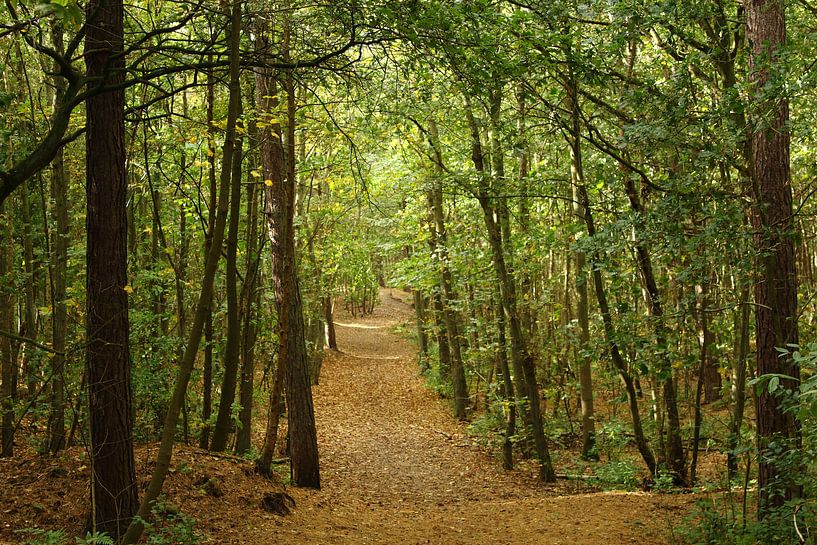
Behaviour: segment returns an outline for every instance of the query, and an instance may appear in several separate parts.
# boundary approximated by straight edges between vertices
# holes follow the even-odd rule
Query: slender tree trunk
[[[258,301],[257,286],[257,279],[259,260],[257,248],[258,232],[258,192],[254,184],[250,184],[248,188],[248,212],[246,240],[246,276],[242,286],[241,303],[242,313],[241,375],[239,403],[241,407],[239,415],[240,427],[237,433],[235,449],[236,453],[243,453],[251,450],[253,403],[253,394],[255,367],[255,345],[257,334],[254,318],[254,310]],[[255,127],[251,126],[250,135],[255,136],[257,132]]]
[[[436,123],[432,118],[429,122],[429,141],[435,159],[434,164],[434,178],[431,188],[428,193],[429,204],[432,212],[431,233],[435,248],[435,254],[441,279],[442,293],[443,314],[449,336],[449,344],[451,351],[451,375],[454,393],[455,416],[461,420],[466,418],[466,412],[469,398],[462,354],[460,328],[458,314],[452,307],[452,301],[456,299],[453,276],[449,266],[448,245],[443,206],[442,178],[444,171],[442,154],[439,148],[439,137]]]
[[[23,226],[23,252],[25,277],[24,288],[24,310],[21,336],[36,340],[38,336],[36,317],[36,288],[37,266],[34,255],[30,199],[30,183],[24,183],[20,189],[20,209]],[[34,353],[29,345],[21,344],[22,358],[19,366],[15,364],[14,373],[13,388],[15,400],[18,396],[17,391],[19,367],[21,367],[26,375],[34,371],[35,363]]]
[[[651,257],[643,242],[637,242],[635,246],[637,264],[645,287],[644,291],[649,313],[652,319],[656,345],[659,352],[658,372],[662,386],[662,391],[667,420],[667,460],[674,479],[677,484],[686,484],[686,459],[682,442],[675,381],[667,350],[667,340],[668,334],[664,320],[663,304],[653,269]],[[628,169],[623,165],[625,187],[632,211],[640,218],[644,217],[645,212]]]
[[[589,353],[590,347],[590,332],[587,275],[585,267],[585,252],[578,248],[574,253],[576,268],[577,315],[579,328],[579,370],[582,424],[582,456],[586,459],[598,459],[595,447],[595,419],[593,399],[592,373]],[[569,143],[571,162],[572,196],[572,212],[578,219],[583,221],[586,213],[579,194],[579,187],[584,186],[584,177],[580,127],[580,113],[578,101],[578,88],[571,66],[568,66],[568,78],[565,86],[567,91],[567,105],[570,112]]]
[[[514,466],[513,457],[513,437],[516,432],[516,413],[517,405],[515,401],[515,393],[507,353],[506,325],[505,314],[500,302],[501,292],[498,285],[495,289],[495,295],[492,299],[492,305],[495,309],[497,333],[497,355],[500,371],[502,375],[502,388],[504,392],[504,396],[508,403],[505,409],[506,424],[503,442],[503,467],[507,470],[512,470]]]
[[[420,290],[416,289],[412,289],[413,300],[416,320],[417,338],[420,358],[422,367],[425,368],[429,353],[428,341],[428,337],[426,329],[426,310],[425,306],[426,302],[425,298]]]
[[[733,362],[733,374],[731,391],[732,401],[732,410],[729,428],[729,436],[727,444],[727,470],[730,479],[737,474],[739,456],[735,452],[740,442],[741,428],[743,423],[746,398],[746,386],[747,364],[749,349],[749,326],[750,322],[749,286],[745,285],[740,291],[739,306],[735,314],[735,324],[734,328],[736,339]]]
[[[326,327],[327,345],[330,350],[338,350],[337,338],[334,321],[334,297],[331,295],[326,295],[323,300],[324,315]]]
[[[13,356],[12,342],[9,337],[2,335],[0,339],[0,379],[2,383],[0,387],[0,410],[2,414],[0,426],[0,457],[9,457],[13,455],[14,421],[14,400],[12,384],[15,362]],[[0,203],[0,227],[2,231],[0,237],[0,329],[11,334],[13,328],[14,314],[14,295],[12,275],[12,253],[13,245],[11,214],[5,213],[7,207],[4,203]]]
[[[237,253],[241,198],[242,152],[243,138],[239,136],[232,157],[231,191],[230,200],[230,216],[226,244],[227,335],[223,371],[220,401],[210,449],[217,452],[225,451],[228,439],[233,424],[232,413],[236,390],[237,375],[239,367],[241,332],[238,290]],[[239,117],[242,112],[239,107]]]
[[[788,100],[768,95],[768,83],[774,85],[779,49],[786,44],[785,5],[781,0],[746,0],[747,26],[747,40],[750,45],[750,78],[758,128],[752,140],[754,178],[752,220],[757,253],[758,282],[755,287],[755,313],[757,344],[757,375],[761,376],[772,373],[792,377],[781,381],[782,388],[797,391],[800,368],[790,355],[782,356],[777,350],[798,344],[797,303],[798,284],[794,252],[796,226],[792,216],[792,199],[789,150],[790,138]],[[801,447],[801,432],[793,414],[784,410],[782,398],[776,393],[764,389],[756,400],[757,437],[759,453],[758,484],[760,492],[758,517],[762,519],[773,509],[802,494],[802,487],[789,477],[798,474],[790,465],[779,467],[780,457],[766,455],[775,444],[775,451]]]
[[[653,478],[657,473],[657,466],[653,452],[650,448],[643,430],[638,403],[638,395],[635,387],[635,383],[620,352],[618,344],[601,272],[599,255],[594,251],[590,256],[590,268],[608,347],[611,359],[624,384],[628,399],[628,405],[632,419],[634,439],[638,450]],[[588,238],[596,236],[595,224],[585,184],[579,184],[577,188],[587,230]]]
[[[87,269],[86,284],[87,309],[86,316],[88,387],[92,474],[92,508],[90,528],[108,533],[115,541],[123,535],[139,503],[133,455],[132,416],[127,279],[127,219],[126,215],[127,183],[125,164],[124,91],[119,89],[92,96],[86,100],[86,195],[87,203],[86,226],[87,239],[86,262]],[[123,34],[123,5],[121,0],[91,0],[87,6],[88,19],[93,22],[86,27],[85,58],[88,78],[109,85],[119,85],[124,79]]]
[[[212,243],[217,215],[217,202],[218,184],[216,175],[214,110],[215,96],[215,79],[212,69],[207,74],[207,104],[208,166],[209,194],[208,205],[208,227],[205,236],[205,255],[209,255]],[[212,411],[213,339],[213,314],[212,310],[213,300],[211,293],[207,302],[207,311],[204,329],[204,361],[202,395],[202,429],[199,441],[199,448],[208,449],[210,438],[210,426],[209,421]],[[208,58],[212,62],[212,55]]]
[[[51,403],[48,426],[49,430],[48,451],[53,454],[65,448],[65,379],[64,374],[66,342],[68,330],[66,291],[68,248],[70,232],[68,191],[65,173],[63,148],[59,148],[52,163],[51,182],[52,217],[54,222],[51,244],[51,264],[52,346],[55,352],[51,360],[52,380]],[[54,23],[51,30],[54,50],[60,53],[64,52],[62,24]],[[55,77],[51,79],[54,87],[54,109],[63,101],[65,83],[61,77]]]
[[[706,380],[706,369],[710,362],[710,348],[712,339],[709,330],[707,312],[708,302],[708,285],[703,284],[695,286],[696,296],[696,318],[698,330],[699,352],[699,370],[694,403],[693,435],[689,482],[689,486],[694,486],[696,481],[701,427],[702,423],[702,403]]]

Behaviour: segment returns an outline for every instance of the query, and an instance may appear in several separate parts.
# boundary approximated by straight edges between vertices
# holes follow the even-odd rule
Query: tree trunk
[[[92,509],[90,526],[93,530],[106,532],[116,541],[123,535],[139,503],[133,455],[131,386],[129,340],[127,257],[127,219],[126,215],[127,183],[125,168],[124,90],[119,89],[90,96],[86,102],[86,188],[87,210],[86,290],[87,304],[86,320],[88,385],[92,475]],[[121,0],[91,0],[86,7],[88,17],[93,23],[86,26],[85,57],[88,77],[106,85],[118,85],[124,80],[123,33],[123,5]]]
[[[587,280],[585,265],[585,252],[578,248],[574,253],[576,268],[577,315],[579,328],[579,370],[582,425],[582,457],[586,459],[598,459],[595,447],[595,422],[591,362],[589,354],[590,346],[590,331]],[[569,143],[571,163],[572,197],[573,195],[572,210],[578,220],[583,221],[586,213],[579,194],[579,187],[584,185],[584,177],[580,127],[580,113],[578,101],[578,87],[571,67],[568,67],[568,79],[565,86],[567,93],[567,106],[570,112]]]
[[[441,280],[442,292],[443,315],[448,333],[451,359],[451,375],[454,393],[455,416],[461,420],[465,419],[468,402],[468,392],[462,356],[460,333],[460,326],[458,316],[451,303],[457,297],[454,290],[453,279],[448,262],[447,236],[444,219],[442,186],[440,178],[443,174],[442,154],[439,150],[438,141],[438,133],[436,124],[433,119],[429,121],[429,139],[435,159],[435,178],[432,182],[432,186],[428,193],[428,199],[432,214],[431,229],[431,241],[434,247],[434,254]]]
[[[505,313],[500,303],[501,297],[501,291],[497,285],[495,289],[495,295],[492,299],[492,305],[495,309],[497,333],[497,350],[498,366],[502,376],[502,387],[507,404],[505,408],[506,425],[503,441],[503,467],[507,470],[512,470],[514,466],[513,455],[513,437],[516,432],[516,412],[517,406],[515,392],[510,370],[507,354],[506,326]]]
[[[217,196],[218,188],[216,175],[214,110],[215,100],[215,79],[212,69],[207,72],[207,109],[206,113],[208,141],[208,171],[209,187],[208,212],[208,226],[205,235],[205,255],[209,255],[212,243],[217,215]],[[204,331],[204,360],[202,392],[202,428],[199,440],[199,448],[208,449],[210,438],[210,426],[209,422],[212,410],[213,339],[213,333],[212,292],[208,299]],[[207,58],[212,62],[212,55]]]
[[[246,250],[246,274],[242,289],[241,301],[242,313],[241,375],[239,403],[241,407],[239,415],[240,426],[237,432],[235,450],[239,454],[246,452],[251,449],[253,403],[253,394],[255,367],[255,346],[257,334],[254,318],[254,310],[258,302],[257,281],[259,258],[257,249],[258,231],[258,191],[253,183],[248,188],[248,209]],[[249,133],[254,136],[257,131],[253,125]]]
[[[294,235],[295,163],[294,128],[295,98],[291,74],[285,77],[283,86],[287,96],[288,123],[285,143],[279,120],[273,117],[278,101],[276,94],[276,79],[267,70],[258,70],[256,74],[256,89],[261,115],[269,120],[261,130],[261,161],[264,179],[270,182],[266,187],[266,214],[273,262],[272,275],[278,313],[278,364],[285,374],[286,396],[291,454],[291,480],[297,486],[320,488],[318,449],[304,332],[303,314],[296,269]],[[257,47],[265,51],[270,42],[269,28],[257,28]],[[282,49],[285,57],[289,57],[289,32],[287,23],[284,33]]]
[[[638,395],[635,387],[635,383],[621,355],[602,277],[598,254],[594,251],[590,257],[590,268],[608,347],[611,359],[619,374],[624,384],[628,399],[628,405],[632,419],[634,439],[638,450],[653,478],[657,473],[657,466],[653,452],[650,448],[643,430],[638,404]],[[585,184],[579,184],[577,188],[588,236],[592,238],[596,235],[595,225]]]
[[[780,374],[790,377],[781,381],[782,389],[797,390],[800,373],[799,367],[789,354],[783,355],[776,350],[798,344],[797,303],[797,280],[794,249],[796,225],[792,218],[792,200],[789,147],[790,140],[788,103],[786,99],[769,96],[768,84],[774,85],[779,49],[786,44],[785,5],[781,0],[746,0],[747,24],[747,41],[750,45],[750,79],[755,121],[758,127],[752,138],[753,166],[754,177],[752,219],[757,255],[758,280],[755,289],[755,315],[757,342],[757,375]],[[790,464],[778,467],[781,457],[767,454],[801,447],[801,432],[793,414],[783,409],[783,398],[765,388],[756,400],[757,437],[759,453],[758,484],[760,490],[758,515],[761,519],[786,501],[801,495],[803,489],[790,478],[798,473]]]
[[[65,379],[64,374],[66,342],[68,330],[66,291],[68,251],[70,232],[68,191],[65,170],[63,149],[60,148],[52,163],[51,184],[52,216],[54,223],[51,244],[51,264],[52,346],[55,352],[51,360],[52,380],[51,403],[48,425],[49,433],[48,451],[53,454],[65,448]],[[53,23],[51,31],[54,50],[60,53],[64,52],[62,24]],[[61,77],[55,77],[51,79],[54,87],[54,109],[63,99],[65,83]]]
[[[0,387],[0,410],[2,414],[0,426],[0,457],[9,457],[13,455],[14,419],[14,400],[12,384],[15,362],[13,356],[12,342],[8,336],[2,335],[0,339],[0,379],[2,383]],[[0,228],[2,232],[0,239],[0,330],[11,334],[13,328],[14,314],[14,293],[12,275],[12,252],[13,246],[12,223],[10,214],[4,213],[7,208],[4,203],[0,203]]]
[[[230,216],[226,244],[226,263],[227,333],[220,401],[210,449],[217,452],[224,451],[227,447],[227,441],[233,424],[232,413],[235,396],[240,353],[241,331],[238,291],[237,253],[241,198],[241,178],[242,146],[243,138],[239,136],[232,156],[230,208]],[[242,109],[239,108],[239,117]]]
[[[736,450],[740,442],[741,429],[743,424],[746,396],[746,386],[747,364],[749,349],[749,323],[750,319],[749,286],[745,285],[740,291],[739,306],[735,313],[734,331],[736,338],[733,362],[731,394],[732,408],[729,429],[729,437],[727,443],[727,471],[730,479],[737,474],[738,464],[738,456]]]
[[[664,317],[662,301],[653,269],[651,257],[643,241],[635,243],[637,265],[644,284],[644,293],[655,336],[655,341],[658,352],[658,378],[663,387],[663,397],[667,420],[667,430],[666,457],[675,483],[681,485],[686,483],[686,459],[681,437],[680,420],[677,401],[677,391],[667,348],[667,328],[663,321]],[[633,182],[628,167],[621,165],[624,175],[624,182],[631,209],[640,219],[644,217],[644,209]]]
[[[428,341],[428,337],[426,329],[426,300],[421,291],[417,289],[412,289],[413,300],[415,312],[418,347],[418,350],[421,362],[421,367],[425,370],[427,363],[429,352]]]
[[[330,350],[338,350],[336,331],[334,321],[334,297],[331,295],[326,295],[323,300],[324,314],[326,329],[327,345]]]

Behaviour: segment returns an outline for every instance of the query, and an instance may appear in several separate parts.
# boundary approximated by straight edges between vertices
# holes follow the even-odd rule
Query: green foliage
[[[793,502],[769,514],[763,522],[745,518],[740,510],[726,502],[712,498],[698,501],[683,525],[674,528],[673,532],[681,543],[688,545],[754,545],[760,543],[800,543],[804,545],[814,545],[817,541],[817,536],[812,535],[811,529],[817,527],[817,512],[814,505],[801,502]]]
[[[47,530],[35,528],[20,530],[17,532],[31,536],[25,541],[26,545],[68,545],[68,537],[65,531],[61,530]],[[72,542],[76,545],[114,545],[114,541],[107,533],[93,532],[89,532],[82,536],[76,536]]]
[[[638,470],[632,461],[626,460],[614,460],[598,465],[595,469],[595,473],[598,477],[603,487],[607,489],[634,489],[639,485]]]
[[[152,517],[150,522],[144,520],[146,543],[153,545],[195,545],[200,542],[200,537],[195,530],[195,520],[179,511],[177,507],[167,504],[161,496],[151,509]]]

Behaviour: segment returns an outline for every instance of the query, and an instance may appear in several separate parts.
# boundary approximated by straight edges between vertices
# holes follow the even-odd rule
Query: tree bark
[[[258,70],[256,74],[256,90],[262,117],[267,122],[259,130],[261,137],[261,162],[266,188],[266,215],[273,262],[272,275],[278,313],[278,364],[285,374],[286,396],[291,455],[290,460],[291,480],[296,486],[320,488],[319,456],[306,348],[302,306],[296,268],[294,236],[295,188],[295,157],[294,132],[295,97],[291,73],[283,77],[283,87],[287,97],[287,123],[286,141],[279,121],[275,117],[277,79],[268,70]],[[257,48],[265,52],[270,44],[269,30],[265,25],[257,29]],[[282,47],[285,58],[289,57],[289,31],[286,23]]]
[[[68,191],[65,173],[63,148],[59,149],[52,163],[51,182],[52,217],[54,222],[51,244],[51,264],[52,346],[55,352],[51,360],[52,378],[51,404],[48,424],[49,434],[48,451],[53,454],[65,448],[65,381],[64,374],[66,342],[68,330],[66,291],[68,251],[70,232]],[[54,23],[51,30],[53,47],[61,55],[64,49],[62,24]],[[61,77],[52,77],[54,89],[54,109],[63,101],[65,83]]]
[[[118,89],[91,96],[86,103],[86,189],[87,209],[86,286],[87,308],[86,317],[88,389],[92,473],[92,508],[90,528],[106,532],[116,541],[123,535],[139,503],[133,455],[131,386],[129,340],[127,257],[127,219],[126,215],[127,183],[125,165],[124,90]],[[123,34],[123,5],[121,0],[91,0],[86,7],[89,23],[86,27],[85,58],[88,77],[101,84],[118,85],[124,80]]]
[[[773,90],[774,95],[769,95],[768,84],[774,80],[778,60],[778,50],[786,44],[785,5],[781,0],[746,0],[747,26],[747,39],[750,45],[749,61],[752,104],[757,129],[752,138],[753,178],[752,222],[757,258],[758,281],[755,287],[755,314],[757,345],[757,375],[780,374],[789,377],[781,381],[782,388],[797,391],[800,371],[790,354],[780,355],[778,348],[786,349],[798,343],[797,304],[797,278],[794,247],[796,225],[792,218],[792,197],[790,173],[790,138],[788,101],[778,95],[783,90]],[[797,473],[790,465],[780,466],[780,456],[767,456],[772,444],[783,450],[801,447],[801,432],[793,414],[784,410],[783,400],[778,393],[764,389],[756,399],[757,439],[759,454],[758,480],[759,492],[758,518],[762,519],[786,501],[801,495],[802,489],[791,477]]]

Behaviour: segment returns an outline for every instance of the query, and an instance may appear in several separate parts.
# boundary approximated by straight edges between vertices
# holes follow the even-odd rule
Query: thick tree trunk
[[[87,210],[86,290],[87,304],[86,318],[88,386],[92,474],[92,509],[90,525],[94,530],[107,532],[115,541],[122,536],[138,506],[138,496],[133,455],[132,418],[127,278],[127,219],[126,215],[127,183],[125,168],[124,90],[119,89],[92,96],[86,101],[86,188]],[[123,32],[123,5],[121,0],[91,0],[87,6],[88,19],[94,23],[86,26],[85,59],[88,78],[107,85],[116,85],[124,81]]]
[[[753,170],[754,176],[752,222],[757,253],[758,282],[755,287],[755,315],[757,342],[757,375],[761,376],[774,373],[792,377],[781,381],[782,388],[796,391],[800,374],[799,367],[789,355],[782,356],[777,350],[798,343],[797,304],[797,279],[794,250],[796,225],[792,218],[792,200],[789,147],[789,113],[787,100],[768,95],[767,85],[777,79],[778,50],[786,44],[785,5],[781,0],[746,0],[747,26],[747,40],[750,45],[750,78],[752,85],[754,115],[758,126],[752,140]],[[793,414],[783,409],[781,396],[764,389],[756,399],[757,436],[759,455],[758,480],[759,490],[759,518],[764,518],[770,511],[803,492],[791,477],[799,473],[789,465],[779,467],[780,457],[767,455],[774,443],[776,451],[800,447],[801,433]]]

